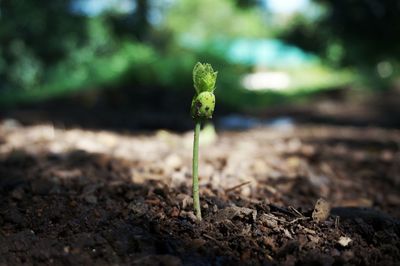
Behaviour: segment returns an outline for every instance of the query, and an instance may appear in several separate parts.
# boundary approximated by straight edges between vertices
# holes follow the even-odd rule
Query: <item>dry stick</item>
[[[292,206],[289,206],[290,211],[291,210],[300,217],[304,217],[305,216]]]
[[[245,182],[244,182],[240,184],[230,188],[226,189],[225,188],[225,193],[228,193],[241,187],[251,183],[251,181],[247,181]]]
[[[288,223],[288,224],[292,224],[297,222],[301,220],[307,220],[311,218],[309,217],[300,217],[296,218],[292,220],[289,222]]]

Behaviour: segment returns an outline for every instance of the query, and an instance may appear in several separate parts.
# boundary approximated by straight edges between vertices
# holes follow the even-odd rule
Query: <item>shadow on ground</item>
[[[57,154],[45,152],[32,155],[23,150],[15,150],[0,157],[0,263],[7,265],[32,264],[77,265],[106,264],[137,265],[223,265],[238,263],[251,265],[260,264],[266,265],[280,263],[301,265],[364,264],[377,264],[394,265],[400,261],[400,242],[399,221],[378,211],[367,209],[334,208],[330,217],[326,221],[316,222],[311,217],[311,209],[304,208],[299,211],[289,206],[279,205],[252,197],[245,197],[233,190],[229,192],[216,191],[206,187],[202,187],[204,222],[197,224],[192,211],[189,186],[168,187],[162,180],[147,180],[139,183],[132,179],[131,168],[141,166],[137,163],[101,154],[89,153],[78,150]],[[288,200],[303,197],[304,190],[313,186],[303,177],[294,178],[296,184],[287,193]]]

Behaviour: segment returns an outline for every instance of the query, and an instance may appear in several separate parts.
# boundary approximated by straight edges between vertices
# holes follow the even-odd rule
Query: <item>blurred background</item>
[[[284,125],[294,123],[329,123],[349,125],[374,125],[386,127],[400,127],[400,66],[400,2],[396,0],[201,0],[58,0],[46,1],[24,0],[0,0],[0,114],[3,119],[13,118],[25,124],[48,122],[61,126],[145,130],[160,128],[186,130],[192,127],[189,108],[193,92],[191,69],[197,61],[211,63],[219,73],[216,92],[217,100],[215,122],[218,127],[229,129],[241,129],[265,124]]]

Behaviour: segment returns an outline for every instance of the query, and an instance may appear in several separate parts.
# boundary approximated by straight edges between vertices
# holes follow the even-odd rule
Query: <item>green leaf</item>
[[[203,64],[199,62],[194,66],[193,73],[193,79],[194,85],[196,92],[197,95],[201,93],[206,91],[208,92],[212,92],[215,90],[215,86],[218,72],[214,72],[214,71],[211,65],[206,63],[207,64]]]

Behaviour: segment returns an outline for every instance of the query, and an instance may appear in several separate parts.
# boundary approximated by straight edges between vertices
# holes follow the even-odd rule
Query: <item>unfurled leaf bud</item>
[[[195,66],[193,70],[193,78],[194,86],[196,90],[196,93],[199,94],[204,91],[213,92],[215,88],[215,85],[217,76],[217,72],[215,72],[210,64],[203,64],[198,62]]]

